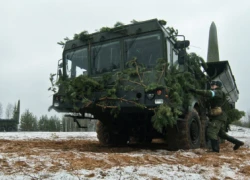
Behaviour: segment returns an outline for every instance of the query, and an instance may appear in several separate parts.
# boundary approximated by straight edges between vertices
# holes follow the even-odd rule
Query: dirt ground
[[[196,165],[218,167],[226,163],[228,164],[231,169],[238,169],[238,172],[250,177],[250,149],[246,147],[243,147],[236,151],[233,151],[233,145],[227,142],[221,145],[221,152],[217,153],[207,152],[207,149],[198,149],[183,151],[167,151],[164,147],[164,143],[155,140],[154,143],[149,146],[141,145],[132,145],[124,147],[108,147],[100,145],[99,142],[91,140],[63,140],[55,141],[46,139],[44,140],[0,140],[0,149],[1,155],[0,160],[1,172],[9,175],[19,172],[23,172],[27,174],[32,173],[36,173],[42,170],[53,173],[63,170],[68,172],[83,169],[92,170],[96,168],[106,169],[116,166],[120,167],[125,166],[151,165],[170,164],[176,165],[179,164],[189,167]],[[89,177],[96,176],[92,173],[86,176]]]

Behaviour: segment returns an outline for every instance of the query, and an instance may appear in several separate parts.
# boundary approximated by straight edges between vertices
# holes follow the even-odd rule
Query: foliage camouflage
[[[81,75],[75,78],[64,81],[60,81],[54,83],[52,74],[50,79],[53,86],[49,90],[58,89],[54,86],[62,86],[66,95],[65,100],[74,104],[81,102],[82,106],[81,108],[89,106],[94,104],[105,109],[108,108],[112,109],[111,112],[115,117],[119,114],[120,107],[114,104],[115,101],[126,101],[127,103],[131,103],[140,108],[147,108],[142,104],[138,103],[136,100],[132,101],[122,97],[117,97],[116,94],[118,88],[127,91],[132,90],[135,86],[144,88],[145,92],[149,92],[161,88],[168,89],[168,93],[169,105],[160,105],[159,107],[151,109],[155,114],[152,119],[154,127],[160,132],[162,132],[162,128],[168,125],[172,126],[176,123],[178,116],[182,114],[182,106],[188,106],[190,97],[193,96],[187,90],[192,87],[200,88],[200,84],[207,81],[207,80],[200,69],[205,60],[193,53],[191,53],[187,62],[190,68],[189,72],[179,72],[176,66],[170,68],[165,59],[158,59],[157,64],[155,68],[157,76],[158,82],[153,82],[141,79],[146,69],[143,64],[138,64],[136,57],[127,63],[129,68],[115,74],[115,85],[111,88],[107,89],[106,83],[112,78],[110,72],[102,76],[102,80],[97,81],[85,75]],[[98,102],[95,103],[91,98],[94,92],[98,92],[99,91],[107,91],[106,95],[100,98]],[[161,79],[164,79],[166,85],[161,85]],[[74,106],[76,113],[80,107]]]
[[[115,23],[113,27],[108,27],[106,26],[101,28],[96,32],[114,32],[120,30],[121,30],[124,25],[124,23],[118,21],[118,22]],[[83,41],[85,40],[89,40],[91,39],[91,35],[87,32],[89,31],[84,30],[78,34],[76,33],[73,38],[74,40],[78,39]],[[178,30],[177,30],[172,27],[167,27],[165,28],[169,31],[170,35],[178,35]],[[66,42],[70,40],[67,36],[65,39],[64,37],[64,41],[57,42],[57,44],[62,46],[63,49],[64,47]],[[167,23],[167,21],[163,20],[159,20],[158,22],[163,26],[165,26]],[[131,22],[133,24],[140,22],[133,19]],[[175,39],[177,39],[174,36],[172,37]]]
[[[116,117],[119,113],[120,107],[116,105],[115,101],[124,101],[128,103],[131,103],[141,108],[147,108],[142,104],[138,103],[136,100],[132,101],[122,97],[117,97],[116,93],[118,89],[129,91],[133,90],[135,86],[140,86],[147,92],[163,88],[167,90],[169,103],[160,105],[157,108],[149,109],[155,112],[152,120],[154,128],[161,132],[165,126],[172,126],[177,123],[177,118],[182,114],[183,107],[187,107],[191,98],[193,97],[193,94],[189,93],[187,89],[194,88],[198,89],[205,88],[201,86],[210,80],[201,69],[206,70],[207,66],[203,58],[194,53],[190,53],[187,60],[182,67],[187,67],[189,71],[180,71],[178,65],[171,67],[167,64],[165,59],[158,59],[154,69],[156,72],[158,82],[152,82],[142,78],[146,69],[144,65],[138,63],[136,57],[129,61],[125,66],[129,67],[122,71],[118,72],[113,76],[110,72],[103,75],[101,80],[95,80],[85,75],[81,75],[75,78],[64,81],[59,80],[54,84],[54,76],[52,73],[50,79],[52,86],[48,89],[56,92],[57,86],[61,86],[66,96],[65,100],[74,104],[81,103],[83,108],[92,105],[98,106],[105,109],[107,108],[111,109],[111,113]],[[102,32],[109,32],[119,30],[124,24],[117,21],[113,28],[103,27],[98,31]],[[234,116],[230,116],[229,121],[238,120],[238,118],[242,117],[242,111],[234,110],[228,111],[229,115],[234,114]],[[87,31],[84,31],[79,34],[75,34],[74,39],[87,40],[91,38]],[[94,92],[98,92],[101,91],[106,91],[105,96],[101,97],[98,102],[94,102],[91,98]],[[178,31],[172,27],[166,27],[172,38],[176,40],[176,35],[178,35]],[[106,84],[114,77],[115,84],[112,88],[107,88]],[[159,24],[166,25],[167,22],[164,20],[159,20]],[[74,105],[75,112],[79,112],[79,107]],[[136,20],[132,20],[131,23],[139,23]],[[164,85],[160,83],[162,79],[165,81]],[[64,45],[62,42],[60,45]]]

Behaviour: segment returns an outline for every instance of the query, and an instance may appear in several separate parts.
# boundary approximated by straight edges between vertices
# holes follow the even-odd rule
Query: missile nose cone
[[[213,20],[210,26],[210,30],[212,26],[215,27],[216,30],[216,26]]]
[[[207,62],[214,62],[219,61],[219,52],[218,43],[217,34],[217,30],[216,26],[214,22],[212,22],[210,26],[209,35],[208,43],[208,47]]]

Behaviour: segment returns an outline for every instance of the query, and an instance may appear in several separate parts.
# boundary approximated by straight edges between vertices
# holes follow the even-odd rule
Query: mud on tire
[[[126,133],[124,133],[120,132],[116,133],[111,130],[113,129],[110,124],[105,124],[99,120],[98,119],[96,126],[97,137],[99,141],[102,145],[125,145],[127,143],[128,139],[128,137]]]
[[[201,125],[200,118],[196,110],[194,109],[187,114],[184,119],[180,120],[177,121],[177,125],[172,128],[167,128],[167,136],[166,138],[168,146],[168,149],[172,150],[185,149],[191,149],[200,148],[201,144],[202,130]]]

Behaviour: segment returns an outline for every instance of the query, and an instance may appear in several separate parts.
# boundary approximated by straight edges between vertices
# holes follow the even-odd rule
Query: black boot
[[[240,148],[240,146],[244,145],[244,142],[240,141],[239,140],[234,138],[230,136],[231,137],[227,138],[228,141],[236,145],[233,147],[233,150],[236,150]]]
[[[238,144],[234,144],[236,145],[232,148],[235,150],[239,149],[240,146],[244,145],[244,143],[240,141]]]
[[[218,152],[219,154],[220,148],[218,140],[211,139],[211,145],[213,152]]]

